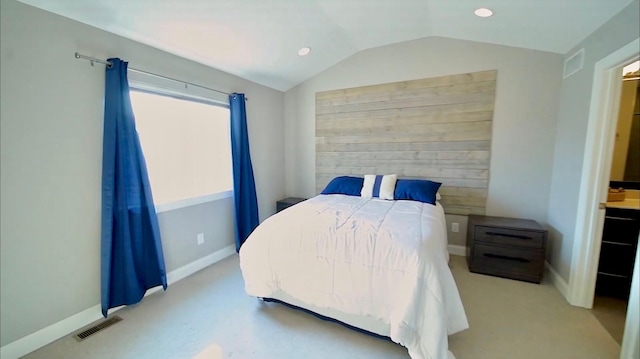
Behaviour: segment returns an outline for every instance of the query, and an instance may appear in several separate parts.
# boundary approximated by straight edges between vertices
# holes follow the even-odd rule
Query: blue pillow
[[[440,183],[427,180],[407,179],[398,179],[396,185],[394,196],[394,200],[411,200],[418,201],[435,205],[436,199],[436,195],[441,184]]]
[[[341,194],[355,196],[360,196],[364,180],[364,178],[356,177],[345,176],[341,176],[333,179],[320,194]]]

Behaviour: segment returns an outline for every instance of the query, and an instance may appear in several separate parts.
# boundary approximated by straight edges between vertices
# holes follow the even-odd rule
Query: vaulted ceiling
[[[276,89],[284,91],[361,50],[431,36],[438,36],[533,49],[564,54],[634,0],[233,0],[19,0],[25,3],[146,44]],[[493,17],[481,18],[474,15],[474,10],[482,6],[494,11]],[[297,56],[297,50],[306,46],[311,47],[311,53],[304,57]]]

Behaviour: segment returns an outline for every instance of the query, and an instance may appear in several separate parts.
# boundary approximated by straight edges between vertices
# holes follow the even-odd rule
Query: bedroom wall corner
[[[295,87],[284,93],[284,154],[285,176],[285,190],[286,196],[297,197],[304,197],[298,186],[298,141],[297,137],[298,127],[298,119],[295,114],[296,102],[298,101],[297,96],[298,93]]]

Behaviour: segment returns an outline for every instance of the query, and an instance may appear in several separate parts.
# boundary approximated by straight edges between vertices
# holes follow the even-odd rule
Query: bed
[[[247,294],[261,298],[270,298],[287,303],[391,339],[407,348],[411,359],[437,359],[454,358],[448,348],[448,336],[469,327],[456,285],[448,265],[447,239],[444,211],[440,203],[431,204],[410,200],[388,200],[341,194],[320,194],[271,216],[258,226],[240,249],[240,264]]]

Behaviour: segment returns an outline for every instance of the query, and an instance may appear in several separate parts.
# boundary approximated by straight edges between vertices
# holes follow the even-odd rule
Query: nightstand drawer
[[[534,251],[522,249],[517,249],[476,244],[473,249],[473,257],[469,270],[474,272],[499,276],[529,281],[539,283],[542,277],[544,266],[544,255],[542,251]]]
[[[487,244],[500,245],[504,245],[512,247],[535,248],[542,249],[544,245],[544,232],[530,231],[519,229],[519,230],[496,227],[475,226],[475,241]]]

